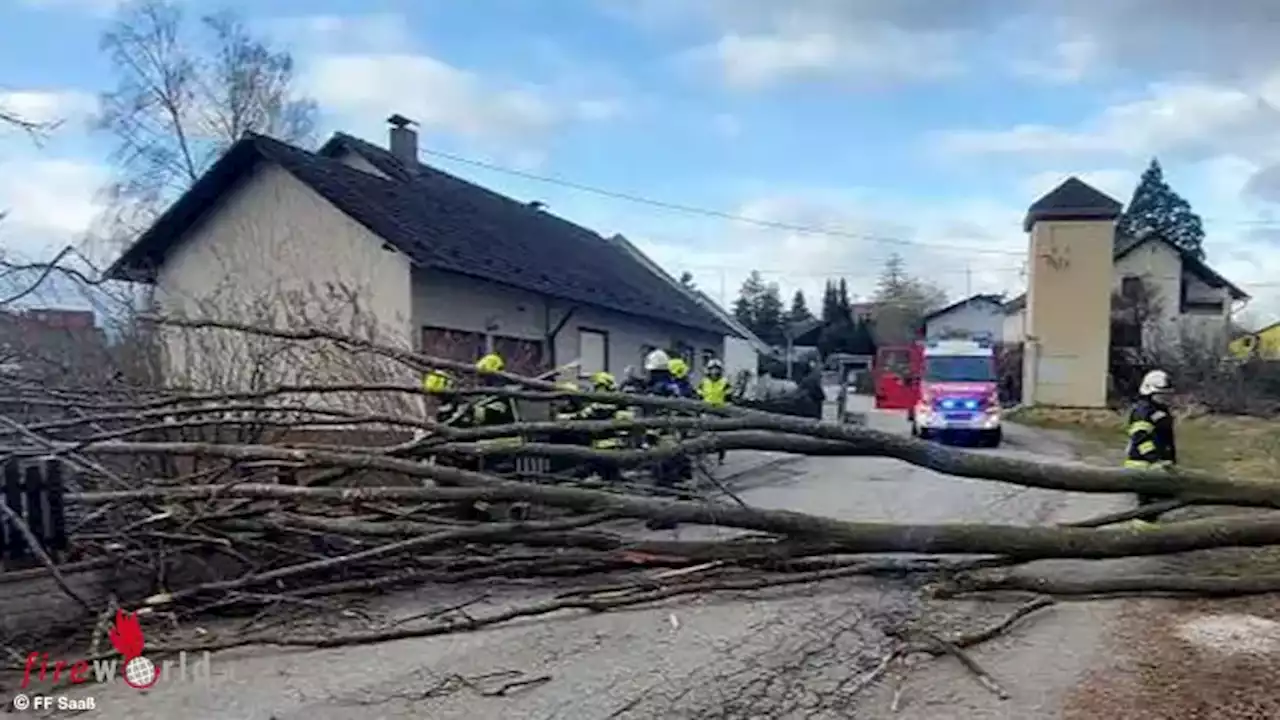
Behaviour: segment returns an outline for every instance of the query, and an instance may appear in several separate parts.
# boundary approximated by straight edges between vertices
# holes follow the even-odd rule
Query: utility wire
[[[807,234],[863,240],[871,242],[903,246],[1011,256],[1025,256],[1025,251],[1007,250],[970,245],[922,242],[899,237],[861,233],[833,227],[819,227],[755,218],[721,210],[673,202],[604,188],[580,182],[530,172],[428,148],[420,148],[420,154],[511,176],[609,198],[686,214],[722,219],[763,227]],[[1201,218],[1204,222],[1212,224],[1233,224],[1256,227],[1280,227],[1280,220],[1258,219],[1228,221],[1216,218]]]
[[[420,153],[458,163],[513,176],[605,197],[682,213],[710,217],[768,228],[808,234],[862,240],[879,243],[913,247],[1012,256],[1025,256],[1025,251],[1006,250],[977,246],[919,242],[898,237],[861,233],[835,228],[822,228],[750,217],[715,209],[694,206],[655,199],[623,192],[614,191],[564,179],[541,175],[430,149],[421,149]]]

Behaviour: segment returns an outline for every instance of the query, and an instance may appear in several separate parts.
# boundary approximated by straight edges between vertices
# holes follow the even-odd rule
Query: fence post
[[[3,483],[0,494],[4,502],[27,527],[39,545],[50,553],[67,549],[64,488],[61,465],[55,460],[25,463],[17,458],[10,458],[3,465]],[[8,522],[0,522],[0,560],[21,560],[36,555],[21,531]]]
[[[11,458],[5,463],[3,475],[4,480],[3,499],[6,505],[16,514],[20,517],[24,515],[23,504],[21,467],[20,462],[17,458]],[[27,549],[25,540],[17,529],[12,527],[9,522],[3,522],[0,530],[7,538],[6,545],[7,557],[13,559],[21,559],[27,556]]]

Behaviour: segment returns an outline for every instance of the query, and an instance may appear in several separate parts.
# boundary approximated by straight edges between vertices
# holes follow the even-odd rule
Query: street
[[[924,606],[909,588],[865,578],[803,587],[686,601],[639,610],[518,622],[475,633],[311,652],[256,648],[214,656],[211,682],[165,685],[144,695],[119,683],[94,689],[100,718],[219,720],[343,720],[354,718],[512,719],[693,718],[830,718],[855,716],[888,718],[892,692],[887,686],[850,696],[850,683],[877,663],[890,643],[883,632],[917,616],[960,623],[956,629],[972,629],[1006,613],[1011,603],[951,601],[944,611]],[[947,477],[888,459],[754,457],[732,452],[722,475],[739,475],[733,481],[746,503],[851,519],[914,522],[976,521],[1035,524],[1061,521],[1118,509],[1123,498],[1075,496]],[[1053,607],[1009,635],[973,652],[1014,697],[1000,702],[950,659],[939,659],[913,672],[902,691],[896,718],[1054,718],[1060,698],[1089,666],[1105,632],[1107,605]],[[379,610],[404,616],[459,602],[478,592],[471,587],[403,594]],[[1009,446],[987,452],[1070,459],[1070,449],[1045,433],[1011,427]],[[871,411],[868,397],[852,397],[850,410],[867,413],[870,427],[906,433],[902,415]],[[531,591],[508,587],[469,609],[479,613],[530,599]],[[495,689],[514,679],[543,676],[545,681],[498,694]],[[673,531],[679,537],[694,537],[694,528]]]

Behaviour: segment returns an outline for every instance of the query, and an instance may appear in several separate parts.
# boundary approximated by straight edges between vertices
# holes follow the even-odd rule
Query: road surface
[[[322,651],[290,652],[259,648],[214,656],[210,681],[168,682],[145,694],[120,685],[91,688],[98,708],[93,716],[107,720],[291,720],[410,719],[597,720],[607,718],[837,718],[849,717],[1055,719],[1061,696],[1090,665],[1104,633],[1108,610],[1094,605],[1056,608],[974,653],[1015,697],[1003,703],[982,689],[950,660],[936,660],[908,675],[896,712],[889,712],[895,686],[887,684],[850,696],[849,683],[875,664],[890,644],[883,631],[922,615],[929,620],[958,619],[971,628],[1003,614],[1010,605],[952,602],[946,611],[924,606],[908,588],[855,578],[813,587],[686,601],[635,611],[528,621],[474,633]],[[756,506],[792,509],[849,519],[926,522],[963,520],[1037,524],[1116,510],[1122,498],[1077,497],[943,476],[896,461],[871,458],[803,458],[786,461],[744,453],[730,454],[729,475],[754,465],[759,470],[738,477],[744,500]],[[1010,432],[1010,445],[990,452],[1069,459],[1070,449],[1047,434],[1025,429]],[[434,589],[396,598],[385,608],[404,616],[457,602],[460,591]],[[867,412],[870,426],[905,433],[902,415],[872,412],[865,397],[852,397],[851,409]],[[542,676],[548,680],[498,697],[487,694],[510,678]],[[527,591],[498,593],[488,604],[528,601]],[[688,538],[700,529],[679,529],[674,533]]]

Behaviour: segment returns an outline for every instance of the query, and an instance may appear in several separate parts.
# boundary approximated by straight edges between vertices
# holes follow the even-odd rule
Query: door
[[[580,374],[588,377],[596,373],[608,370],[608,333],[580,327],[579,332],[579,341],[578,358],[580,362]]]
[[[919,377],[919,370],[915,355],[917,354],[912,346],[895,346],[878,348],[874,368],[875,390],[875,405],[876,409],[899,410],[907,410],[913,407],[916,402]]]

